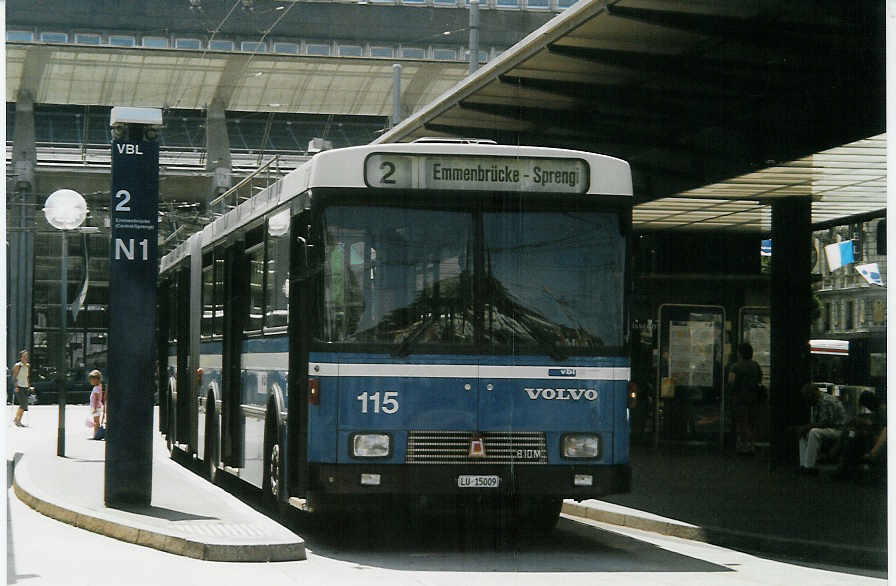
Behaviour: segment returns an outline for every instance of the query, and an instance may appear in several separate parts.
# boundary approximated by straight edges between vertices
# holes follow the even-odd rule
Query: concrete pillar
[[[479,0],[470,0],[469,13],[469,44],[470,58],[468,68],[468,75],[477,71],[479,67],[479,60],[480,40],[479,36],[480,30]]]
[[[226,191],[232,186],[232,166],[229,137],[226,125],[225,105],[222,101],[215,99],[208,105],[206,124],[206,147],[207,157],[206,170],[212,173],[211,182],[208,201],[210,201]]]
[[[810,263],[811,259],[811,200],[807,197],[792,197],[775,201],[772,206],[772,269],[770,287],[771,327],[771,382],[770,397],[771,437],[774,462],[778,464],[795,463],[797,452],[796,439],[786,432],[788,427],[804,422],[808,419],[808,409],[801,401],[799,390],[810,378],[809,346],[811,311]]]
[[[393,74],[392,97],[392,112],[391,127],[397,126],[401,121],[401,81],[402,65],[396,62],[392,67]]]
[[[14,133],[13,170],[15,180],[10,199],[8,225],[10,230],[8,260],[9,309],[7,335],[7,366],[14,364],[19,350],[32,348],[32,319],[34,259],[34,216],[37,204],[35,172],[36,164],[34,105],[33,95],[28,90],[21,90],[17,96]]]

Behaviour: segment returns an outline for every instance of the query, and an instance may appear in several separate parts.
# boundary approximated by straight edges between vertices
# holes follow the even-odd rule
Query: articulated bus
[[[213,222],[161,259],[159,302],[160,426],[170,447],[193,455],[211,474],[229,473],[261,489],[263,499],[276,508],[295,496],[309,509],[377,501],[376,496],[462,503],[466,497],[512,504],[520,516],[550,527],[557,521],[563,498],[586,499],[630,490],[627,322],[628,244],[631,231],[631,175],[628,163],[610,157],[577,151],[431,139],[404,144],[372,145],[323,152]]]

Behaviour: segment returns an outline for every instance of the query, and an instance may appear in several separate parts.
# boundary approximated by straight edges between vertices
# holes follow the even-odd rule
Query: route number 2
[[[357,396],[356,399],[361,402],[361,413],[368,414],[369,403],[373,403],[373,413],[379,414],[381,412],[387,414],[395,414],[399,409],[398,396],[398,392],[392,391],[383,392],[382,402],[379,392],[371,393],[365,392]]]
[[[122,201],[118,202],[115,207],[115,211],[120,211],[129,212],[132,210],[128,204],[131,198],[130,193],[126,190],[119,190],[115,195],[116,198],[123,198]]]
[[[387,161],[383,161],[380,166],[380,169],[384,171],[384,172],[381,178],[381,183],[386,184],[394,184],[397,182],[390,177],[396,172],[396,167],[394,163]]]

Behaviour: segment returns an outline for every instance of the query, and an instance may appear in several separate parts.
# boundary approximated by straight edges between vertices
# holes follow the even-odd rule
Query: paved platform
[[[717,448],[685,448],[661,447],[657,450],[637,445],[632,447],[633,488],[630,494],[610,496],[603,500],[566,501],[563,512],[604,522],[745,550],[824,563],[879,568],[887,568],[887,490],[881,483],[862,484],[832,481],[825,473],[815,477],[799,475],[795,469],[782,467],[772,470],[763,456],[743,457],[721,454]]]
[[[704,448],[662,448],[658,450],[636,445],[632,447],[633,492],[579,503],[567,500],[563,512],[604,522],[771,555],[805,559],[830,564],[885,568],[887,561],[887,494],[884,485],[833,481],[825,475],[807,478],[788,468],[771,469],[763,457],[735,457]],[[29,428],[7,428],[7,458],[14,467],[14,489],[19,498],[42,513],[77,526],[123,540],[187,556],[220,561],[269,561],[305,559],[303,539],[169,458],[161,437],[155,433],[152,502],[149,508],[123,510],[106,508],[103,503],[104,443],[86,439],[86,406],[68,407],[66,458],[56,458],[57,409],[53,406],[32,408],[26,418]]]
[[[122,509],[107,508],[103,503],[105,442],[86,439],[90,432],[83,423],[87,416],[87,406],[68,406],[66,421],[66,458],[55,456],[58,410],[52,406],[31,407],[27,416],[28,428],[8,428],[7,433],[7,458],[13,460],[8,468],[14,475],[13,487],[18,498],[41,513],[84,529],[126,541],[193,558],[220,561],[281,561],[305,559],[305,546],[301,538],[263,514],[253,509],[225,491],[171,460],[161,438],[155,433],[151,506]]]

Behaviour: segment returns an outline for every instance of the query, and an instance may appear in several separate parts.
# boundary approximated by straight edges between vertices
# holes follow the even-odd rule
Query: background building
[[[9,248],[8,365],[19,348],[32,348],[35,378],[53,375],[59,328],[60,234],[46,223],[40,210],[47,195],[60,188],[75,189],[87,198],[90,214],[85,225],[99,230],[89,234],[69,233],[68,302],[87,290],[82,311],[69,317],[65,356],[69,367],[105,368],[108,284],[108,211],[110,176],[110,108],[119,105],[163,108],[164,127],[160,129],[160,250],[166,252],[221,211],[296,167],[318,149],[366,144],[388,128],[392,111],[393,63],[401,63],[400,92],[401,114],[405,116],[463,78],[468,70],[469,9],[458,0],[422,0],[337,2],[166,0],[155,2],[93,0],[12,0],[6,3],[7,79],[7,197]],[[481,3],[479,62],[487,62],[572,3],[568,0],[488,0]],[[214,210],[207,204],[261,167],[265,168]]]

